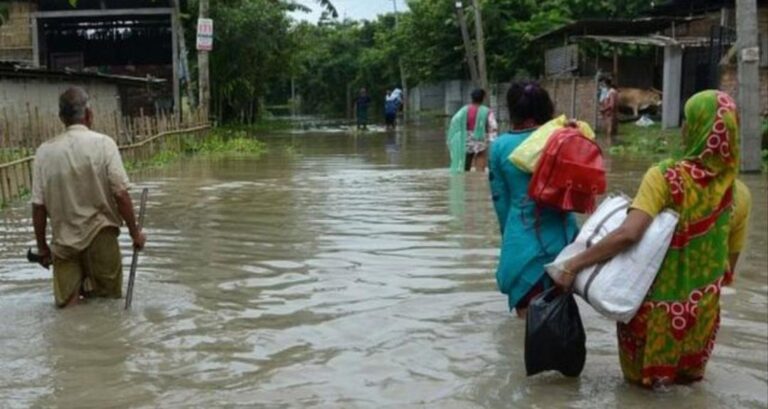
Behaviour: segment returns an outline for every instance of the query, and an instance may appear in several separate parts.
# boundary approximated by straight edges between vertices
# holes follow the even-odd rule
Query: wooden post
[[[473,2],[475,17],[475,26],[478,57],[478,74],[480,78],[481,89],[488,91],[488,79],[486,67],[486,59],[484,39],[484,32],[482,24],[482,12],[479,0],[472,0]]]
[[[740,112],[741,154],[741,170],[745,172],[759,172],[762,166],[761,159],[760,86],[759,61],[760,53],[758,43],[757,0],[736,0],[736,14],[738,61],[738,105]]]
[[[347,119],[350,120],[354,119],[355,112],[352,111],[354,111],[352,107],[353,102],[352,95],[352,90],[351,83],[347,83],[346,101],[346,105]]]
[[[295,80],[295,76],[292,76],[290,82],[291,80],[291,115],[292,117],[296,116],[297,112],[296,91]]]
[[[571,89],[571,97],[570,116],[571,118],[575,118],[577,117],[576,112],[576,108],[577,88],[576,77],[572,78]]]
[[[40,31],[38,25],[37,17],[31,15],[31,27],[33,54],[33,67],[40,67],[41,63],[40,58],[40,43],[39,45],[40,37]]]
[[[174,7],[170,17],[171,21],[172,31],[171,35],[172,39],[172,62],[173,66],[172,75],[173,87],[172,85],[174,103],[173,112],[178,115],[182,115],[180,87],[179,66],[179,43],[184,43],[184,38],[179,38],[178,33],[179,20],[176,7]]]
[[[594,99],[593,110],[594,108],[593,117],[594,122],[593,126],[596,131],[599,127],[600,104],[599,95],[600,90],[599,89],[599,83],[600,79],[599,76],[600,74],[598,69],[595,74],[594,85],[594,91],[595,91],[593,95]]]
[[[184,25],[180,22],[180,9],[178,0],[172,0],[172,5],[174,9],[174,14],[176,21],[177,36],[180,56],[180,61],[186,68],[186,76],[187,74],[185,85],[189,107],[195,106],[194,91],[193,89],[189,71],[188,52],[186,45]]]
[[[465,56],[470,74],[471,81],[475,87],[480,86],[478,72],[475,55],[471,44],[471,40],[466,22],[463,8],[464,6],[462,0],[456,0],[455,7],[465,50]]]
[[[0,166],[0,199],[0,203],[6,203],[11,201],[9,190],[7,186],[6,179],[6,169]]]
[[[401,58],[399,58],[399,68],[401,80],[402,92],[402,101],[407,102],[407,98],[409,94],[406,75],[403,63]],[[399,17],[397,9],[397,5],[396,0],[392,0],[394,9],[395,22],[395,26],[396,32],[399,25]],[[407,122],[408,114],[408,107],[407,105],[403,111],[404,118],[404,122]]]
[[[198,55],[199,87],[199,105],[205,118],[209,117],[210,107],[210,79],[209,52],[198,50],[197,55]],[[209,14],[209,0],[199,0],[199,18],[208,18]]]

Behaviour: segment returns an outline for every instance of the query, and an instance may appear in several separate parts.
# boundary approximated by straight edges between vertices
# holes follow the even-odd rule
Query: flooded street
[[[140,261],[132,311],[123,311],[121,302],[103,301],[63,311],[54,310],[50,272],[25,262],[24,253],[34,242],[28,205],[19,203],[0,215],[0,408],[214,407],[315,408],[763,408],[768,406],[768,198],[765,175],[744,176],[754,200],[749,243],[732,288],[724,290],[722,330],[704,382],[657,395],[624,383],[618,363],[614,324],[580,304],[587,333],[588,360],[580,379],[567,379],[555,373],[526,378],[523,359],[524,324],[506,310],[506,297],[496,291],[494,273],[500,238],[484,173],[449,177],[443,130],[422,126],[390,133],[296,132],[265,137],[271,153],[259,159],[240,157],[196,157],[133,176],[136,186],[151,188],[146,227],[150,242]],[[633,194],[649,162],[613,159],[610,188]],[[125,264],[129,262],[127,234],[122,236]]]

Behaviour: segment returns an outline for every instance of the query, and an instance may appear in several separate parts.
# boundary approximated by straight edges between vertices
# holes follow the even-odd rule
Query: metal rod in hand
[[[133,252],[126,295],[125,304],[125,310],[129,309],[131,305],[136,272],[138,260],[139,250],[134,247]],[[140,233],[143,228],[146,205],[148,194],[148,189],[144,188],[141,195],[139,215],[137,228]]]

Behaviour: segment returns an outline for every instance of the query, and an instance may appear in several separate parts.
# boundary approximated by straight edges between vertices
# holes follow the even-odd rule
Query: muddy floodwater
[[[258,159],[236,156],[191,158],[134,176],[135,187],[151,189],[147,215],[148,247],[140,262],[132,310],[123,312],[121,301],[101,301],[63,311],[54,310],[50,272],[24,261],[25,250],[34,243],[28,206],[21,202],[0,213],[0,408],[184,408],[188,407],[311,408],[764,408],[768,407],[768,286],[766,177],[744,176],[754,198],[748,249],[737,272],[735,286],[724,290],[722,329],[704,382],[656,394],[624,384],[618,363],[614,324],[580,303],[587,334],[588,354],[585,369],[578,380],[550,374],[526,378],[523,359],[524,324],[506,310],[506,298],[496,291],[494,273],[500,239],[484,173],[449,177],[442,129],[424,124],[389,134],[383,132],[303,131],[262,137],[270,146],[270,154]],[[610,188],[633,194],[649,161],[612,158]],[[122,235],[125,263],[129,262],[128,241]]]

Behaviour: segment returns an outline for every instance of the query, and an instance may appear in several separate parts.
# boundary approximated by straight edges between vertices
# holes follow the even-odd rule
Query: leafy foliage
[[[335,22],[326,20],[317,25],[302,23],[295,27],[290,34],[294,45],[293,66],[300,92],[308,109],[317,112],[344,112],[348,86],[354,91],[363,86],[367,86],[377,102],[385,89],[399,83],[398,60],[402,59],[410,85],[468,77],[459,26],[453,0],[411,0],[408,11],[399,15],[399,26],[395,27],[393,14],[384,15],[371,22]],[[491,81],[506,81],[518,75],[531,76],[541,71],[543,60],[539,46],[531,42],[534,37],[575,19],[590,18],[633,17],[650,6],[650,0],[486,0],[481,2],[483,16],[488,70]],[[470,32],[474,22],[471,7],[465,6]]]
[[[300,0],[210,0],[211,16],[216,22],[215,50],[211,55],[211,71],[213,106],[220,109],[225,121],[252,117],[265,97],[283,105],[290,94],[290,85],[292,78],[308,112],[342,113],[348,110],[348,96],[364,86],[368,88],[375,102],[382,102],[384,90],[400,83],[399,62],[403,63],[409,85],[468,77],[462,41],[453,0],[409,0],[409,11],[399,14],[398,26],[393,14],[382,15],[373,21],[339,21],[332,0],[314,0],[325,10],[324,17],[316,24],[292,21],[287,12],[307,10]],[[534,37],[571,20],[589,18],[634,17],[651,6],[651,0],[481,0],[490,81],[506,81],[518,75],[535,76],[544,65],[540,47],[531,41]],[[198,1],[190,0],[188,10],[190,14],[186,20],[188,43],[193,45]],[[473,24],[471,2],[465,0],[465,12],[471,32]],[[76,6],[78,0],[60,0]]]
[[[356,94],[359,88],[366,86],[376,102],[386,89],[399,83],[398,56],[394,35],[394,17],[385,16],[374,22],[357,22],[348,20],[343,22],[333,22],[317,25],[306,23],[299,23],[291,32],[292,42],[295,48],[292,67],[298,88],[304,100],[304,107],[314,112],[337,113],[345,112],[348,93]]]

